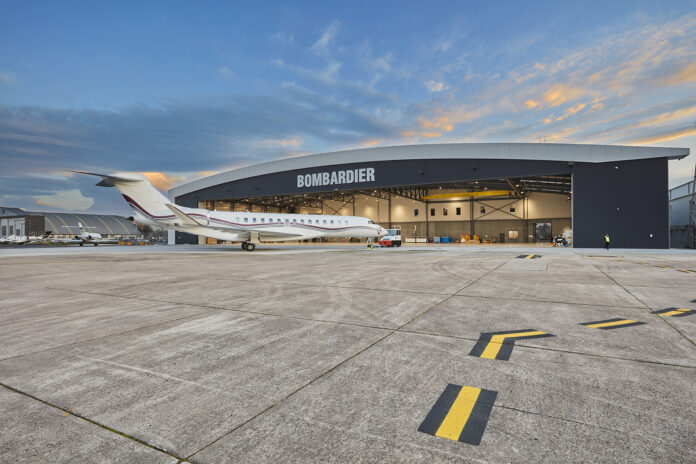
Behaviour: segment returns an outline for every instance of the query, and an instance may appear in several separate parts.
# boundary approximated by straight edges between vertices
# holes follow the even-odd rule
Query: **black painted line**
[[[599,329],[606,330],[611,330],[615,329],[628,327],[642,325],[647,324],[644,322],[636,321],[638,322],[634,322],[618,325],[603,327],[598,327]]]
[[[515,345],[515,341],[519,340],[541,338],[553,337],[555,335],[549,334],[542,334],[538,335],[532,335],[512,338],[504,340],[496,356],[495,360],[503,360],[507,361],[509,360]]]
[[[432,435],[436,435],[435,434],[444,420],[462,388],[463,387],[449,383],[434,405],[418,429],[418,431]]]
[[[476,343],[472,349],[469,354],[469,356],[480,357],[483,352],[488,344],[490,342],[488,341],[479,339]]]
[[[480,445],[481,440],[491,413],[494,404],[497,397],[497,392],[488,390],[481,389],[480,393],[470,415],[460,436],[458,441],[474,445]]]
[[[514,344],[515,343],[503,343],[500,348],[495,358],[497,360],[502,360],[507,361],[509,360],[513,350]]]
[[[653,311],[652,314],[656,314],[659,315],[672,311],[677,310],[680,308],[672,307],[670,308],[668,308],[660,310]]]

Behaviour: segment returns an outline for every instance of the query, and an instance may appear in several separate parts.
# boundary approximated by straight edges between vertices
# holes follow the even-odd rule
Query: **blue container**
[[[451,242],[451,238],[449,237],[441,237],[441,242],[444,243],[449,243]]]

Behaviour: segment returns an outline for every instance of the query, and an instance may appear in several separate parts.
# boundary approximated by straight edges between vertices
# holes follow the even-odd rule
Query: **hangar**
[[[689,154],[689,148],[537,143],[451,143],[365,148],[282,159],[223,172],[176,187],[169,191],[169,199],[180,205],[211,210],[351,215],[368,217],[389,228],[400,227],[405,242],[447,237],[455,241],[476,241],[495,243],[524,243],[549,241],[566,230],[572,230],[573,244],[578,247],[601,247],[604,234],[609,232],[614,246],[625,248],[669,248],[668,160],[683,158]],[[206,243],[205,239],[177,232],[175,243]]]
[[[133,239],[142,235],[137,226],[123,217],[115,215],[106,215],[63,213],[27,211],[21,208],[5,207],[0,206],[0,236],[20,235],[39,236],[46,232],[51,231],[54,238],[69,238],[81,234],[77,224],[81,223],[92,231],[100,234],[103,238],[124,239]]]

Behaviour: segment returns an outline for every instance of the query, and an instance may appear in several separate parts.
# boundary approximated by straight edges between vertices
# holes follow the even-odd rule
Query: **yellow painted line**
[[[492,336],[491,339],[486,347],[480,357],[490,359],[495,359],[503,343],[506,338],[511,338],[531,336],[538,335],[543,335],[546,333],[542,331],[532,331],[528,332],[522,332],[511,334],[501,334]]]
[[[479,396],[481,389],[463,385],[455,401],[435,434],[436,436],[456,441],[458,441]]]
[[[679,314],[683,314],[683,313],[688,311],[689,310],[684,310],[678,309],[676,310],[671,311],[667,312],[658,314],[665,317],[670,316],[671,316]]]
[[[529,255],[524,258],[525,259],[529,259],[533,258],[534,255],[532,254],[533,255]]]
[[[663,268],[670,268],[671,266],[662,265],[658,265],[658,267]]]
[[[689,270],[679,269],[679,271],[687,273],[696,273],[696,272]]]
[[[599,323],[597,324],[587,325],[587,327],[598,328],[614,326],[619,325],[623,325],[625,324],[639,322],[634,320],[630,320],[626,319],[628,320],[624,320],[609,322]]]

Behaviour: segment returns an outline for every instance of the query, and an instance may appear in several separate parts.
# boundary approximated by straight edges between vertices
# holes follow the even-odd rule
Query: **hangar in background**
[[[669,248],[668,159],[682,159],[690,153],[688,148],[536,143],[453,143],[366,148],[283,159],[228,171],[182,185],[168,191],[170,199],[179,205],[212,210],[351,215],[368,217],[389,228],[400,226],[405,241],[445,236],[458,240],[463,237],[476,237],[485,242],[524,243],[546,241],[572,227],[574,245],[578,247],[600,247],[605,233],[610,233],[613,246],[629,248]],[[205,243],[204,239],[177,232],[176,243]]]
[[[695,173],[695,179],[673,188],[669,190],[670,213],[670,246],[676,248],[689,248],[696,249],[696,171]]]
[[[19,208],[5,207],[0,207],[0,236],[20,235],[39,236],[46,232],[51,231],[54,238],[70,238],[80,234],[78,223],[90,228],[89,230],[100,234],[105,238],[113,238],[134,239],[142,235],[137,226],[123,217],[115,215],[78,214],[68,213],[38,212],[27,211]]]

